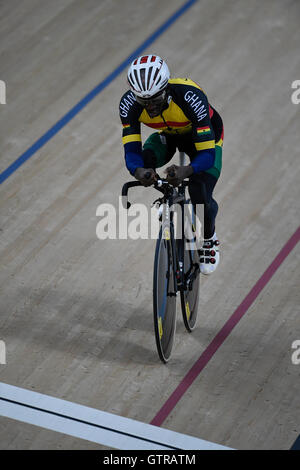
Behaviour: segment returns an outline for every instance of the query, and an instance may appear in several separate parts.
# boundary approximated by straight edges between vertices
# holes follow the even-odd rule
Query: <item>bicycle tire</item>
[[[170,227],[168,224],[161,227],[157,241],[156,246],[154,262],[153,281],[153,303],[154,327],[157,350],[161,361],[165,363],[169,361],[171,354],[174,342],[176,326],[176,299],[174,281],[173,262],[172,235]]]
[[[180,241],[180,248],[179,252],[180,258],[183,262],[184,288],[180,290],[181,308],[184,324],[188,332],[192,332],[195,328],[197,319],[200,290],[200,272],[199,257],[195,240],[189,240],[183,235]],[[191,291],[187,284],[187,280],[192,272],[196,278],[193,281]]]

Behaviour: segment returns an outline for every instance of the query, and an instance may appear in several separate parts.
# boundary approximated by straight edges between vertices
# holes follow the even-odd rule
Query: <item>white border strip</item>
[[[200,439],[116,415],[101,411],[88,407],[0,382],[0,415],[13,419],[90,441],[101,444],[109,448],[125,450],[172,450],[176,449],[195,450],[224,450],[229,448]]]

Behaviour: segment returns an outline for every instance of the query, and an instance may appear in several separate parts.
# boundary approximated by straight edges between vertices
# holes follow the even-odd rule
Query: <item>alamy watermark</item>
[[[293,104],[300,104],[300,80],[296,80],[291,84],[291,88],[296,90],[292,93],[291,97],[291,100]]]
[[[291,357],[291,360],[294,365],[299,365],[300,363],[300,340],[294,340],[292,344],[292,349],[295,349]]]
[[[99,205],[96,211],[96,216],[100,217],[100,221],[97,223],[96,232],[97,237],[101,240],[110,239],[130,239],[134,240],[143,239],[157,239],[161,220],[168,221],[169,212],[173,212],[173,219],[176,239],[181,239],[184,235],[187,241],[191,243],[186,249],[194,249],[195,236],[198,243],[202,242],[202,231],[204,216],[204,206],[197,203],[195,215],[192,204],[185,204],[183,210],[181,204],[175,204],[170,208],[164,204],[151,206],[150,211],[148,205],[139,203],[133,204],[127,209],[127,199],[119,196],[119,206],[117,209],[113,204],[105,203]],[[183,234],[182,231],[182,219],[183,221]]]
[[[2,340],[0,340],[0,364],[5,365],[6,363],[6,346],[4,341]]]
[[[6,104],[6,85],[4,81],[2,80],[0,80],[0,104]]]

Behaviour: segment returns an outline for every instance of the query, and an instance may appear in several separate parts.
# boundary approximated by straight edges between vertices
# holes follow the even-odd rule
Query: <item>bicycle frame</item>
[[[178,291],[185,288],[183,265],[183,260],[179,258],[175,235],[173,219],[174,213],[174,206],[178,203],[181,207],[181,234],[184,234],[185,214],[184,205],[186,201],[185,194],[185,189],[188,185],[188,181],[183,181],[177,189],[171,186],[166,179],[160,179],[152,186],[159,191],[164,195],[162,197],[154,201],[153,205],[158,202],[159,206],[163,205],[163,210],[161,216],[161,226],[168,224],[171,235],[172,245],[172,253],[176,269],[174,269],[174,281],[175,291],[174,295],[176,295]],[[128,190],[131,188],[142,185],[139,181],[131,181],[124,184],[122,190],[122,196],[127,198],[125,208],[129,209],[131,205],[128,201]],[[189,226],[192,227],[192,221],[189,213],[188,212]]]
[[[165,179],[158,179],[152,187],[161,192],[162,196],[154,201],[153,205],[158,205],[158,214],[160,225],[155,251],[153,277],[153,306],[155,338],[159,357],[165,364],[170,359],[176,330],[176,298],[179,291],[181,307],[184,324],[188,332],[192,332],[196,323],[199,293],[199,276],[200,272],[199,257],[196,244],[197,236],[190,213],[186,214],[186,208],[188,201],[185,192],[188,181],[183,181],[176,189]],[[138,180],[123,184],[122,193],[123,198],[122,203],[128,210],[131,205],[128,201],[128,189],[142,184]],[[181,217],[176,219],[177,224],[181,229],[181,236],[175,235],[175,223],[174,219],[175,209],[179,205],[181,209]],[[186,215],[191,237],[186,235],[185,229]],[[185,247],[187,242],[192,242],[189,248]]]
[[[170,235],[172,250],[172,254],[174,262],[173,276],[174,278],[174,285],[175,293],[169,293],[169,295],[177,295],[177,293],[184,285],[183,260],[180,259],[176,243],[174,223],[174,205],[179,204],[181,208],[181,234],[184,230],[184,211],[185,195],[184,193],[187,183],[183,183],[183,184],[179,186],[178,190],[172,187],[172,190],[163,197],[160,201],[161,204],[164,204],[164,210],[162,214],[162,219],[161,223],[162,227],[169,224]]]

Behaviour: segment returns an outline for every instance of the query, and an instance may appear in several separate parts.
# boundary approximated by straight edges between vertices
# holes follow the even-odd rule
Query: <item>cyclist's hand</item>
[[[166,169],[165,172],[167,176],[166,177],[167,181],[174,186],[178,186],[185,178],[187,178],[193,174],[193,169],[190,165],[186,166],[182,166],[172,165]]]
[[[142,168],[137,168],[134,174],[134,177],[139,181],[140,181],[143,186],[149,186],[155,183],[157,179],[157,176],[155,171],[151,168],[146,168],[148,169]]]

